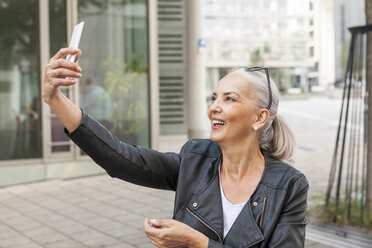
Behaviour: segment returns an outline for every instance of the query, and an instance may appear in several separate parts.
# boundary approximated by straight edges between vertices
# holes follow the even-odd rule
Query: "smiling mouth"
[[[213,120],[212,123],[212,128],[215,129],[223,127],[223,126],[227,124],[226,123],[225,121],[217,120]]]

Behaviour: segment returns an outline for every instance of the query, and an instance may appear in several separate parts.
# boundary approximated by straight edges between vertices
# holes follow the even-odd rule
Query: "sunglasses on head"
[[[263,70],[265,70],[268,86],[269,92],[269,103],[267,107],[268,111],[269,110],[272,104],[272,96],[270,80],[269,71],[267,67],[256,66],[252,67],[245,68],[243,69],[247,72],[253,72]]]

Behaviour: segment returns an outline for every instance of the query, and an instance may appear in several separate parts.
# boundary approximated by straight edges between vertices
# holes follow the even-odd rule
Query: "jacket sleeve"
[[[162,153],[149,149],[124,143],[120,141],[104,127],[89,116],[83,112],[83,116],[82,123],[75,130],[70,133],[65,129],[67,136],[76,144],[112,177],[116,177],[135,184],[155,188],[172,190],[176,189],[177,180],[179,172],[180,160],[180,155],[175,153]]]
[[[309,186],[308,182],[305,176],[301,174],[290,187],[287,193],[287,197],[278,220],[268,244],[268,245],[264,247],[278,247],[295,248],[304,247],[305,236],[305,232],[306,224],[308,223],[306,215],[307,203],[307,194]]]

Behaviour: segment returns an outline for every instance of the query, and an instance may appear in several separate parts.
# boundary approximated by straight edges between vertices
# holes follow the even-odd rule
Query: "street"
[[[313,196],[325,194],[333,152],[335,144],[339,117],[341,106],[341,97],[331,98],[327,96],[312,96],[305,99],[286,99],[280,102],[279,107],[279,113],[286,119],[292,130],[295,136],[297,145],[295,166],[306,175],[310,185],[309,194],[309,199]]]

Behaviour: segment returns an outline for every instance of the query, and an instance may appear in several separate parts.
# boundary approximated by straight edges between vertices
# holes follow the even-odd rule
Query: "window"
[[[312,45],[309,49],[309,55],[310,57],[314,57],[314,48]]]
[[[131,0],[125,1],[109,0],[107,1],[78,1],[78,8],[79,21],[84,21],[85,25],[80,46],[83,52],[80,62],[83,76],[80,80],[80,105],[83,110],[97,120],[122,140],[127,143],[149,146],[150,142],[149,137],[149,108],[147,46],[147,0]]]
[[[38,10],[38,0],[32,0],[24,1],[20,0],[14,0],[10,1],[1,1],[0,6],[0,100],[0,160],[41,158],[42,154],[41,123],[41,107],[40,84],[39,66],[38,55],[39,55],[38,22],[39,15]]]

